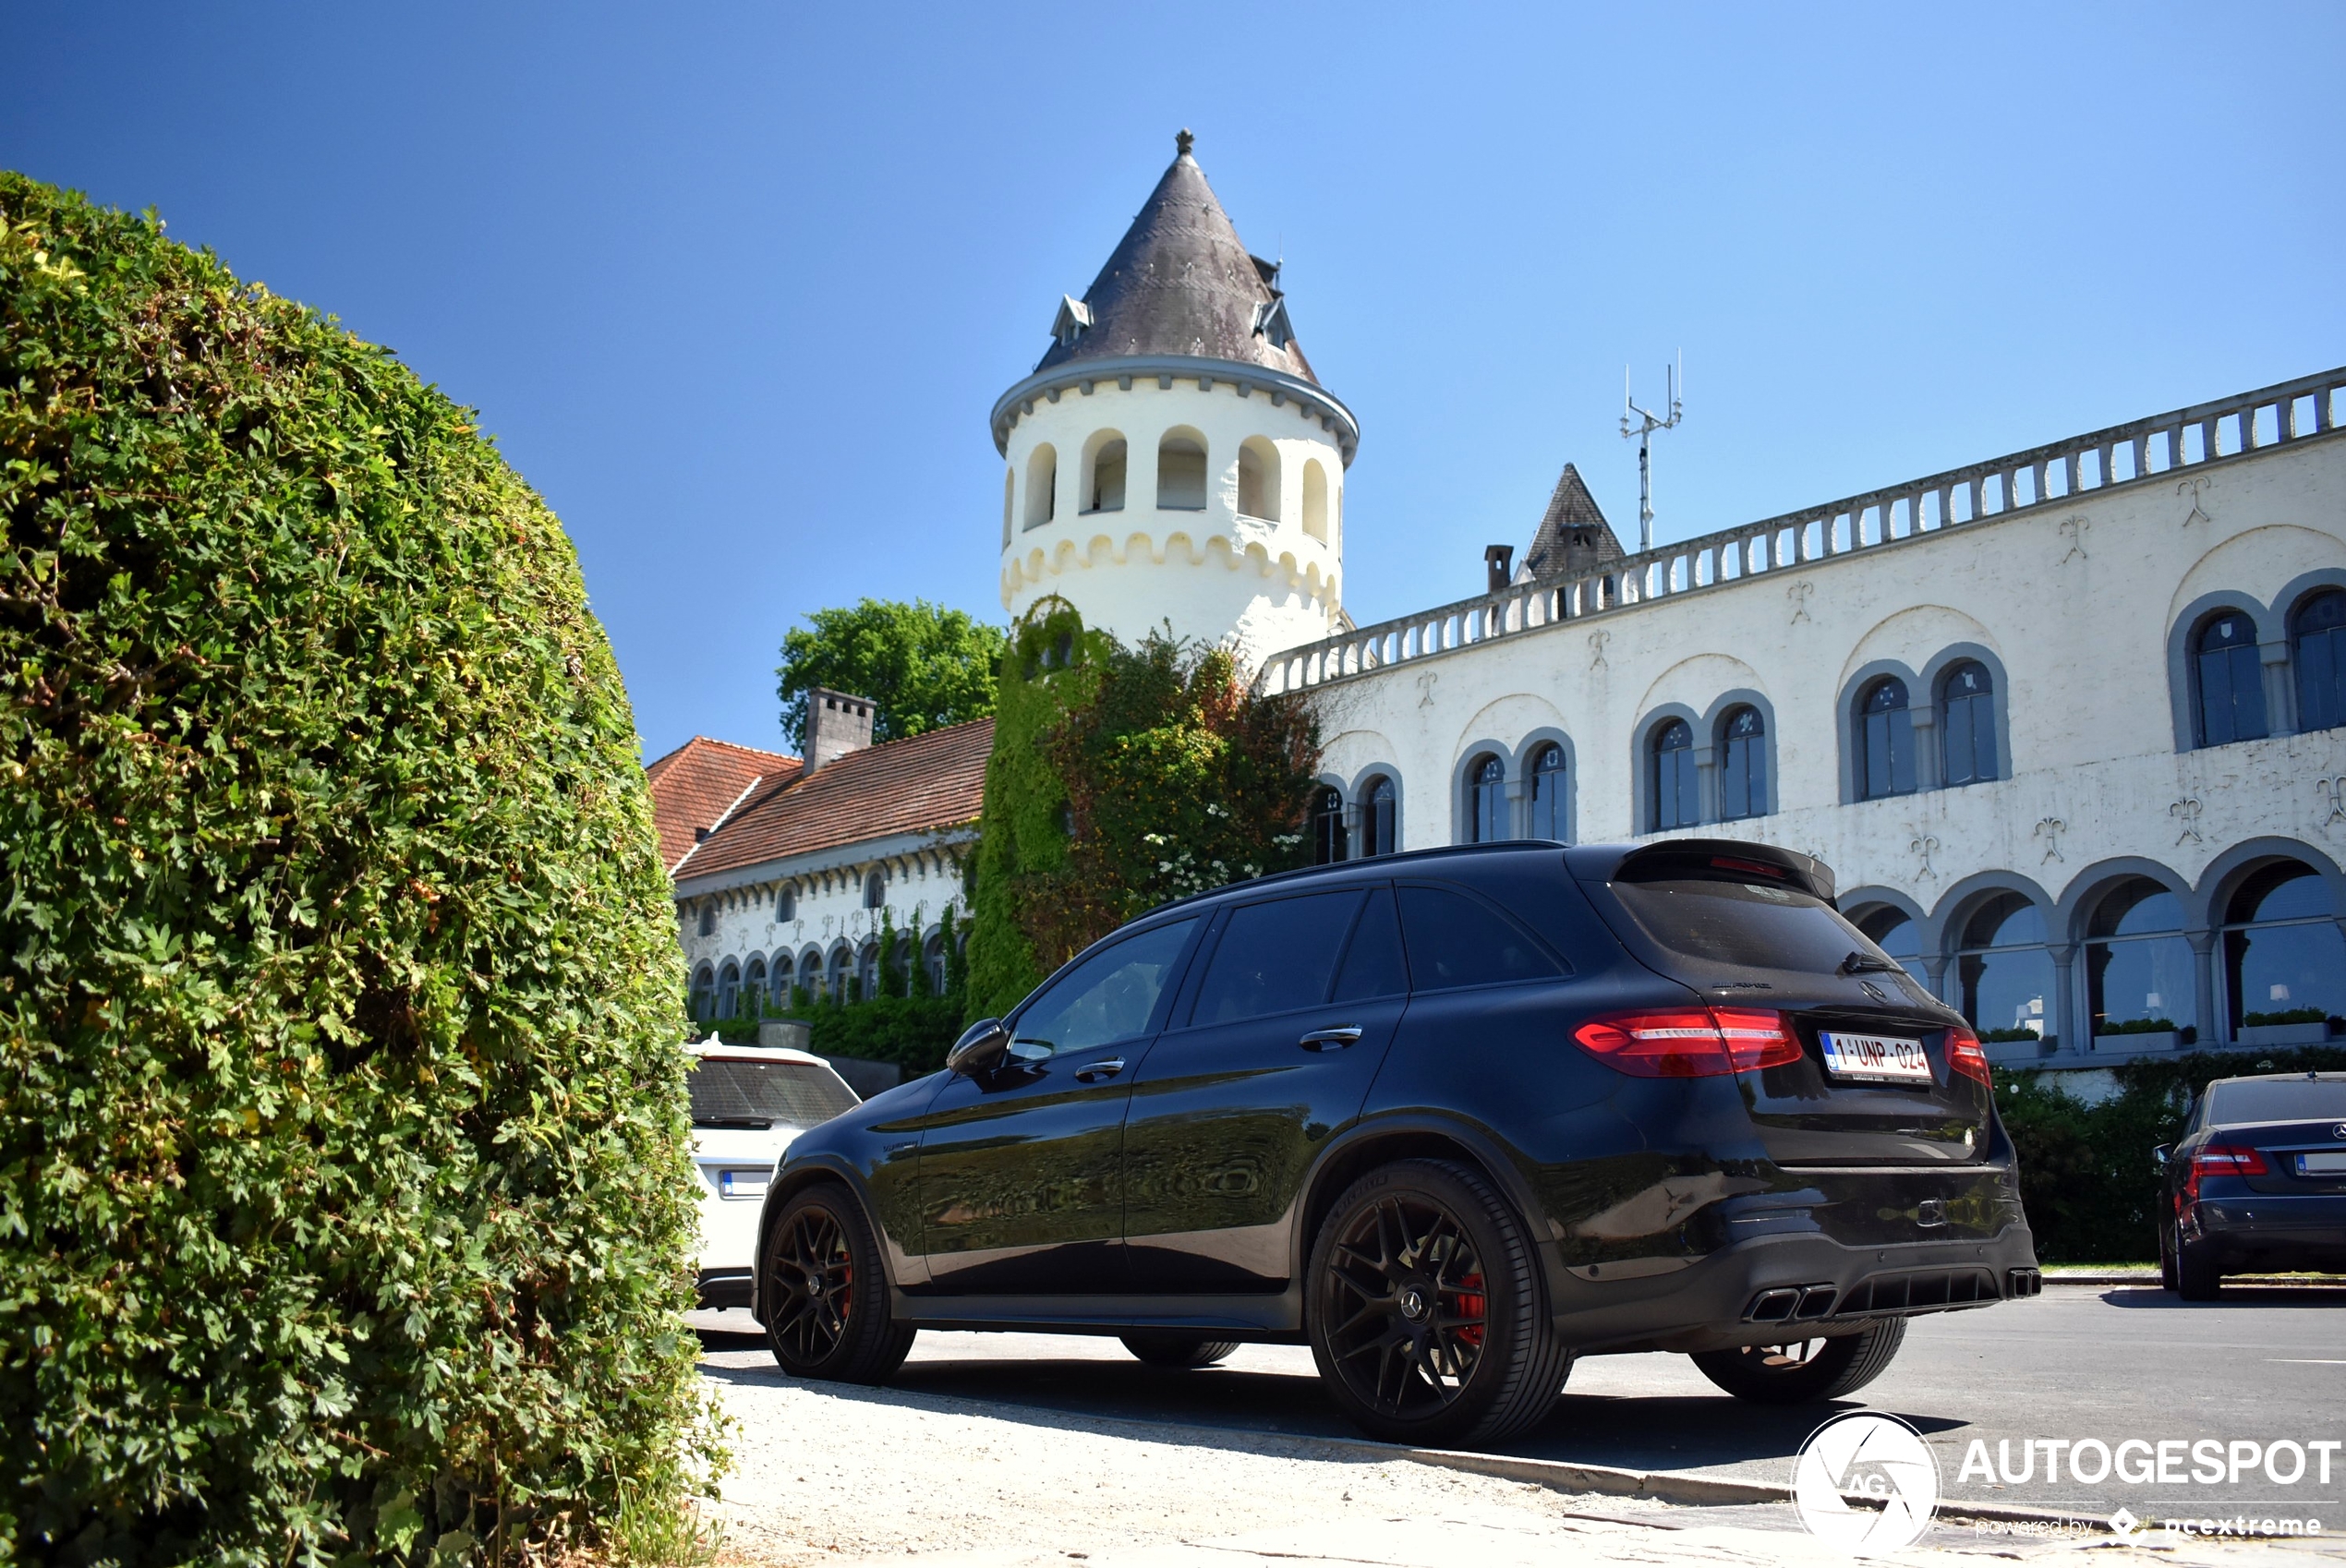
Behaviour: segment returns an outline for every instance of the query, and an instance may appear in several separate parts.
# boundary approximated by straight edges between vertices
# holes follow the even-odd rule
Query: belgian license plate
[[[1920,1040],[1837,1031],[1822,1031],[1820,1036],[1825,1065],[1833,1077],[1849,1080],[1927,1084],[1932,1081],[1932,1072]]]
[[[2298,1170],[2301,1175],[2319,1175],[2346,1174],[2346,1152],[2300,1153],[2298,1157]]]
[[[738,1170],[730,1169],[720,1172],[720,1194],[726,1199],[763,1198],[768,1190],[770,1173],[765,1170]]]

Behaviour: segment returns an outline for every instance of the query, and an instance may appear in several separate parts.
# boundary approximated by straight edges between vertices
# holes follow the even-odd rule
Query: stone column
[[[1714,824],[1722,820],[1721,788],[1718,776],[1717,749],[1706,737],[1697,736],[1699,742],[1692,750],[1698,772],[1698,807],[1700,823]]]
[[[2260,643],[2258,648],[2267,718],[2268,733],[2276,736],[2294,733],[2298,730],[2294,686],[2289,666],[2289,647],[2285,639]]]
[[[1941,788],[1944,775],[1939,738],[1936,728],[1936,709],[1928,690],[1909,693],[1909,714],[1916,749],[1915,762],[1917,791],[1926,791]]]
[[[2218,1042],[2214,958],[2218,935],[2214,930],[2187,930],[2183,935],[2193,952],[2195,992],[2195,1017],[2198,1048],[2207,1048]]]
[[[1523,838],[1530,837],[1529,813],[1530,809],[1530,779],[1519,771],[1505,780],[1505,790],[1508,804],[1509,838]]]
[[[2082,1009],[2085,1004],[2075,982],[2075,960],[2078,949],[2074,944],[2049,945],[2047,950],[2054,967],[2054,1004],[2050,1010],[2063,1046],[2079,1053],[2090,1052],[2093,1047],[2090,1020],[2083,1019]]]

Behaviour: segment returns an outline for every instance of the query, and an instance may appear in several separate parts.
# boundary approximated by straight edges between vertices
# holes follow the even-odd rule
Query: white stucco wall
[[[1195,378],[1133,377],[1129,390],[1111,378],[1040,398],[1010,429],[1005,458],[1010,527],[1002,554],[999,590],[1002,606],[1015,618],[1044,595],[1059,594],[1075,606],[1087,622],[1131,643],[1168,620],[1175,634],[1212,643],[1230,635],[1251,669],[1265,653],[1327,634],[1340,608],[1344,464],[1337,440],[1297,403],[1222,376],[1202,392]],[[1195,432],[1207,451],[1206,504],[1203,512],[1156,507],[1158,443],[1177,428]],[[1121,511],[1083,513],[1085,453],[1106,430],[1122,434],[1129,451],[1125,503]],[[1248,438],[1264,439],[1277,453],[1277,521],[1243,516],[1238,510],[1240,450]],[[1033,457],[1046,442],[1057,456],[1056,516],[1029,527]],[[1328,538],[1314,538],[1303,526],[1305,463],[1318,462],[1328,484]]]
[[[693,975],[707,966],[713,975],[730,959],[745,973],[750,960],[789,956],[803,985],[803,963],[809,953],[821,953],[826,962],[841,941],[854,953],[879,932],[882,911],[865,908],[865,879],[876,869],[886,876],[885,907],[898,932],[913,934],[924,945],[935,934],[949,902],[966,914],[961,859],[970,849],[973,835],[957,834],[931,842],[878,841],[806,856],[788,858],[703,879],[685,874],[677,885],[678,932]],[[793,920],[777,920],[778,896],[786,886],[795,891]],[[714,911],[714,930],[703,935],[699,920],[704,906]]]
[[[1939,932],[1988,885],[2022,888],[2046,904],[2055,944],[2074,938],[2059,926],[2128,857],[2163,868],[2199,893],[2195,920],[2209,919],[2210,881],[2260,841],[2303,857],[2332,880],[2346,853],[2346,729],[2292,735],[2285,620],[2292,605],[2319,585],[2346,584],[2346,436],[2332,433],[1873,548],[1424,656],[1317,688],[1327,734],[1325,778],[1354,802],[1366,777],[1382,769],[1399,781],[1401,846],[1429,848],[1465,837],[1459,781],[1469,761],[1494,751],[1519,782],[1536,735],[1569,742],[1574,814],[1579,841],[1632,840],[1646,826],[1641,742],[1657,713],[1672,706],[1695,719],[1702,761],[1730,693],[1756,697],[1772,711],[1772,814],[1694,831],[1774,842],[1817,854],[1835,869],[1842,888],[1908,902]],[[1847,714],[1868,670],[1901,672],[1918,712],[1931,700],[1927,678],[1973,650],[1996,669],[2008,736],[1999,780],[1848,804]],[[2274,739],[2191,750],[2174,651],[2218,601],[2257,617]]]

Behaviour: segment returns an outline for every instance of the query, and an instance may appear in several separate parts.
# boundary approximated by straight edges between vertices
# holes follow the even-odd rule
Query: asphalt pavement
[[[1682,1356],[1594,1357],[1575,1364],[1558,1408],[1540,1429],[1492,1453],[1783,1484],[1804,1438],[1833,1411],[1865,1408],[1901,1416],[1931,1442],[1948,1502],[2016,1505],[2106,1518],[2122,1507],[2140,1518],[2310,1518],[2346,1530],[2346,1286],[2230,1286],[2217,1303],[2187,1304],[2152,1285],[2050,1286],[2036,1299],[1913,1320],[1900,1357],[1874,1384],[1832,1405],[1777,1409],[1743,1404],[1720,1393]],[[1073,1414],[1299,1436],[1359,1437],[1321,1393],[1308,1348],[1249,1345],[1215,1369],[1170,1375],[1140,1366],[1113,1339],[925,1332],[893,1385],[904,1391]],[[745,1311],[695,1315],[715,1366],[771,1367]],[[2049,1480],[2050,1441],[2063,1444],[2058,1478]],[[2086,1479],[2065,1462],[2082,1440]],[[2098,1442],[2117,1459],[2100,1479]],[[2147,1465],[2149,1478],[2137,1484],[2121,1478]]]

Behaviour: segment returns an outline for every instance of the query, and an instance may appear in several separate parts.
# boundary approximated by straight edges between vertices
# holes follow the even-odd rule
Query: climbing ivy
[[[978,857],[972,957],[972,1016],[1005,1010],[1073,953],[1159,902],[1303,863],[1305,809],[1320,751],[1317,718],[1302,697],[1261,695],[1248,687],[1228,650],[1185,644],[1157,633],[1129,648],[1102,633],[1085,631],[1072,608],[1046,599],[1015,628],[1002,679]]]

